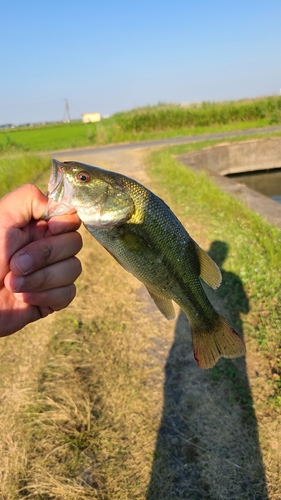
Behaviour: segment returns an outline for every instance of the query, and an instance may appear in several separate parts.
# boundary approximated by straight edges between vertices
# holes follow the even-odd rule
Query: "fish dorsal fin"
[[[195,246],[197,254],[199,259],[200,265],[200,277],[210,286],[214,289],[218,288],[220,286],[222,279],[221,273],[219,268],[217,265],[207,253],[195,242]]]
[[[151,290],[147,287],[146,287],[149,293],[155,304],[160,311],[164,316],[166,319],[171,320],[175,318],[175,312],[173,304],[171,299],[168,298]]]

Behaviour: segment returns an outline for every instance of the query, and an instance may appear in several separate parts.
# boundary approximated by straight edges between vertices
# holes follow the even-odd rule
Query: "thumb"
[[[47,198],[35,185],[27,184],[16,189],[9,193],[0,200],[0,227],[11,228],[9,227],[20,228],[25,227],[31,219],[38,219],[42,216],[47,203]]]
[[[30,238],[30,228],[27,227],[31,220],[40,219],[47,203],[47,198],[35,185],[27,184],[12,191],[0,200],[0,285],[5,276],[9,271],[9,262],[12,255],[19,249],[26,245]]]

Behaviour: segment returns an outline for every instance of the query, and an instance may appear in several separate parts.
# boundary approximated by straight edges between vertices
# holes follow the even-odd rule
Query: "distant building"
[[[9,123],[7,124],[0,125],[1,130],[2,129],[6,129],[15,128],[15,125]]]
[[[82,119],[83,123],[86,123],[97,122],[101,120],[101,116],[99,112],[89,112],[91,113],[86,113],[82,114]]]

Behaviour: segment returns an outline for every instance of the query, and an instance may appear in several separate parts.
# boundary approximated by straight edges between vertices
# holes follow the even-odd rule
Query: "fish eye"
[[[89,182],[91,178],[90,179],[90,175],[86,172],[82,171],[77,174],[77,180],[84,183]]]

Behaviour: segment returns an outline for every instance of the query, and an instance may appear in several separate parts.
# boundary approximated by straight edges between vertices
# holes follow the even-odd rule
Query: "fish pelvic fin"
[[[155,304],[160,311],[164,316],[166,319],[171,320],[175,318],[175,312],[172,300],[162,295],[157,293],[153,290],[153,291],[147,287],[146,287],[149,293]]]
[[[234,329],[230,326],[222,316],[218,315],[218,318],[214,328],[209,331],[204,331],[202,328],[191,327],[192,340],[194,353],[194,357],[198,365],[202,369],[208,369],[213,367],[221,357],[228,358],[236,358],[245,355],[245,344]]]
[[[219,268],[213,260],[196,242],[194,242],[196,251],[200,264],[200,277],[210,286],[214,289],[218,288],[220,286],[222,279],[221,273]]]

